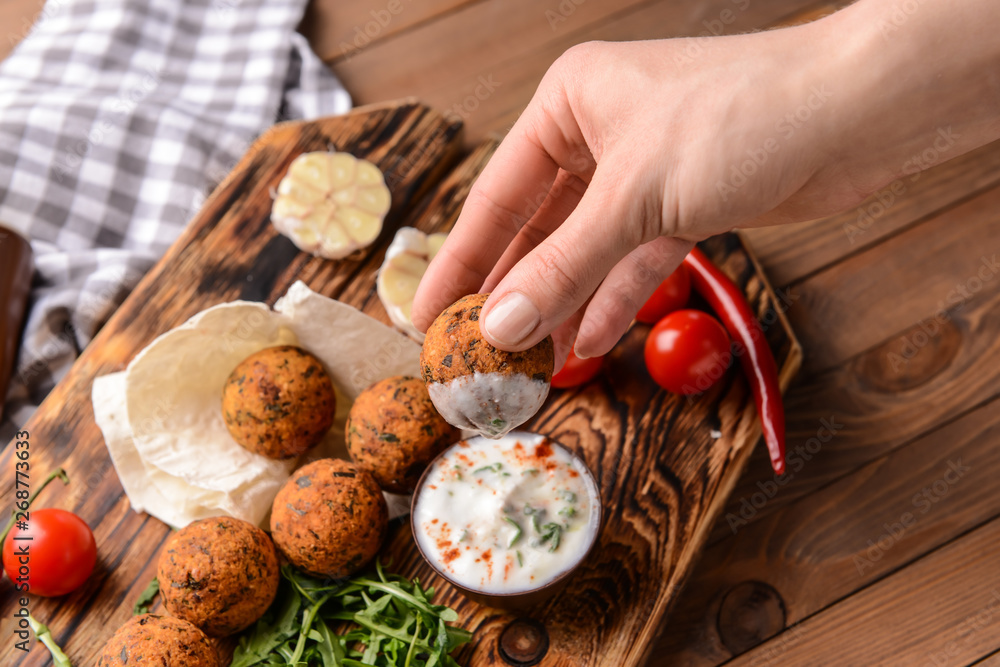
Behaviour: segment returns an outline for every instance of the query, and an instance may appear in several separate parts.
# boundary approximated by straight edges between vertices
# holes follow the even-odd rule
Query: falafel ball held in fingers
[[[413,492],[423,471],[435,456],[462,437],[460,431],[448,423],[435,409],[424,383],[420,378],[404,375],[384,379],[370,386],[359,395],[352,406],[345,430],[346,443],[351,456],[358,468],[371,473],[379,485],[386,491],[404,494]]]
[[[388,510],[385,498],[372,475],[341,459],[320,459],[298,469],[279,491],[272,506],[271,523],[272,536],[277,547],[292,564],[313,576],[337,578],[350,575],[366,565],[376,554],[381,546],[388,525]]]
[[[183,619],[151,614],[142,614],[131,618],[116,631],[103,648],[97,662],[97,667],[221,667],[222,663],[216,649],[210,640],[197,626]]]
[[[271,538],[261,529],[245,521],[221,516],[196,521],[176,532],[167,540],[158,562],[157,574],[164,606],[173,615],[193,623],[208,635],[214,637],[228,636],[246,628],[262,616],[276,596],[280,574],[276,550]]]
[[[479,325],[479,314],[489,294],[473,294],[461,298],[442,312],[428,328],[421,354],[421,373],[435,407],[448,422],[459,428],[474,429],[487,438],[499,438],[531,418],[543,404],[548,394],[554,367],[553,341],[550,335],[529,349],[518,352],[507,352],[494,347],[482,337]]]

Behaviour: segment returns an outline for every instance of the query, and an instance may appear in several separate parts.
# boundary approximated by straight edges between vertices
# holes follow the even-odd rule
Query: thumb
[[[622,183],[620,177],[611,177],[599,167],[579,204],[562,225],[518,262],[493,290],[482,311],[480,322],[483,335],[495,347],[510,351],[524,350],[541,341],[575,313],[581,309],[615,265],[642,241],[644,215],[640,199],[631,195],[636,189]]]

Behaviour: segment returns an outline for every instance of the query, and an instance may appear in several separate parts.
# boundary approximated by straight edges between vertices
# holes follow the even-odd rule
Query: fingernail
[[[577,335],[574,343],[574,347],[573,351],[577,358],[582,360],[590,358],[590,354],[587,354],[586,343],[581,347],[581,340],[585,340],[591,336],[593,327],[592,323],[587,319],[585,318],[577,331]]]
[[[485,331],[496,341],[506,346],[515,346],[525,339],[537,326],[540,321],[540,313],[536,306],[524,295],[516,292],[511,292],[504,297],[490,310],[485,319],[484,324]]]

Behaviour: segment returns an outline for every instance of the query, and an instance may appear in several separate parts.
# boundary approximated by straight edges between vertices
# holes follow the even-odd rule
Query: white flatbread
[[[95,379],[92,395],[95,416],[125,490],[135,510],[147,512],[178,528],[203,517],[226,514],[263,526],[274,496],[298,463],[327,456],[347,458],[343,429],[353,400],[371,383],[396,374],[418,375],[420,347],[401,334],[353,308],[315,293],[297,281],[271,311],[265,304],[238,301],[211,307],[151,342],[129,365],[127,371]],[[264,348],[286,344],[299,345],[322,361],[334,384],[337,400],[336,420],[323,441],[300,461],[275,461],[246,450],[232,439],[222,418],[221,397],[224,383],[234,368],[247,357]],[[406,513],[402,501],[394,514]]]
[[[234,302],[209,308],[151,342],[129,365],[126,372],[126,405],[134,441],[142,460],[169,474],[201,489],[231,492],[254,480],[263,478],[284,479],[290,471],[291,462],[273,460],[246,450],[231,437],[223,420],[221,402],[223,387],[233,369],[248,356],[264,348],[297,343],[288,322],[261,303]]]

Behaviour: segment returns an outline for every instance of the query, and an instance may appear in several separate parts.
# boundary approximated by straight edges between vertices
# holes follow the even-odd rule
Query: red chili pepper
[[[738,355],[744,372],[750,382],[764,437],[775,473],[782,474],[785,469],[785,432],[784,415],[776,362],[767,341],[762,328],[740,288],[708,259],[696,246],[683,261],[690,271],[692,286],[710,305],[733,339],[739,341],[745,350]]]

